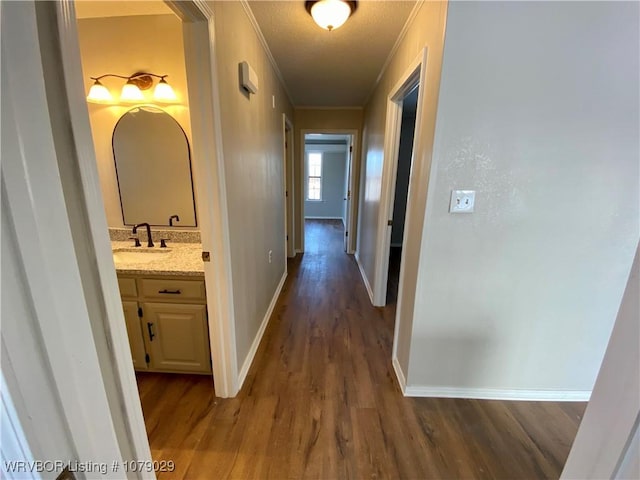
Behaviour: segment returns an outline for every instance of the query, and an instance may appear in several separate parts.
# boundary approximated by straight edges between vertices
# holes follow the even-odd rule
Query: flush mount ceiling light
[[[153,98],[157,101],[166,103],[175,102],[177,98],[171,86],[167,83],[165,79],[168,75],[158,75],[146,72],[138,72],[130,76],[125,76],[114,74],[106,74],[96,77],[89,77],[95,82],[92,86],[87,97],[87,101],[94,103],[113,103],[113,98],[109,90],[99,81],[106,77],[114,77],[126,80],[120,95],[120,102],[141,102],[145,100],[143,91],[151,88],[154,82],[152,78],[158,78],[160,79],[154,90]]]
[[[318,25],[322,28],[331,31],[338,28],[345,23],[348,18],[357,9],[357,1],[335,0],[318,0],[314,1],[305,1],[305,7]]]

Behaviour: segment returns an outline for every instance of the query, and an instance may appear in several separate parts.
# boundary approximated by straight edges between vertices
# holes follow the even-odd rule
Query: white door
[[[349,240],[350,211],[351,195],[351,181],[352,163],[353,141],[353,135],[349,139],[349,145],[347,153],[347,160],[345,184],[344,209],[344,231],[345,229],[343,244],[343,248],[345,252],[348,252]]]

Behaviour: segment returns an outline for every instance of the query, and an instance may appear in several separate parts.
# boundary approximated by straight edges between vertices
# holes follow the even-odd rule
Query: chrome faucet
[[[147,234],[148,241],[147,245],[149,248],[154,247],[154,244],[152,240],[151,231],[150,225],[147,223],[139,223],[141,224],[134,225],[132,232],[134,234],[138,233],[137,232],[138,227],[146,226]]]

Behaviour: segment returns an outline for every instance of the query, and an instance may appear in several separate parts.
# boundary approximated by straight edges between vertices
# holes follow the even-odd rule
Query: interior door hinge
[[[138,315],[141,319],[143,316],[143,311],[141,307],[139,307],[138,310]]]
[[[288,242],[289,238],[288,235],[286,235],[286,239]]]
[[[150,357],[148,353],[146,353],[145,356],[145,360],[148,365],[150,362]]]
[[[350,232],[346,231],[345,234],[346,237],[348,237],[348,233]]]
[[[353,146],[350,146],[350,147],[349,151],[352,152],[353,150]]]
[[[388,226],[392,226],[393,222],[393,220],[388,220]]]
[[[285,193],[285,197],[288,197],[288,192],[286,189]]]

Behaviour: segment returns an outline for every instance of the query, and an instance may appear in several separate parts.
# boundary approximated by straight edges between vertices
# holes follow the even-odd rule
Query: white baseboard
[[[374,304],[373,299],[373,292],[363,267],[360,261],[359,254],[356,250],[355,255],[354,255],[363,280],[370,299],[371,303]]]
[[[328,220],[342,220],[342,217],[328,216],[304,216],[305,220],[308,219],[313,220],[311,219]]]
[[[588,401],[591,395],[591,391],[575,391],[541,390],[499,389],[473,388],[441,387],[415,386],[406,386],[404,390],[405,396],[412,397],[458,398],[493,400],[547,401]]]
[[[279,297],[287,277],[287,272],[285,271],[279,283],[258,331],[256,335],[238,376],[238,391],[240,391],[242,387],[252,363],[274,309]]]
[[[392,365],[395,372],[398,383],[402,392],[406,397],[406,379],[398,360],[395,355],[392,360]]]

